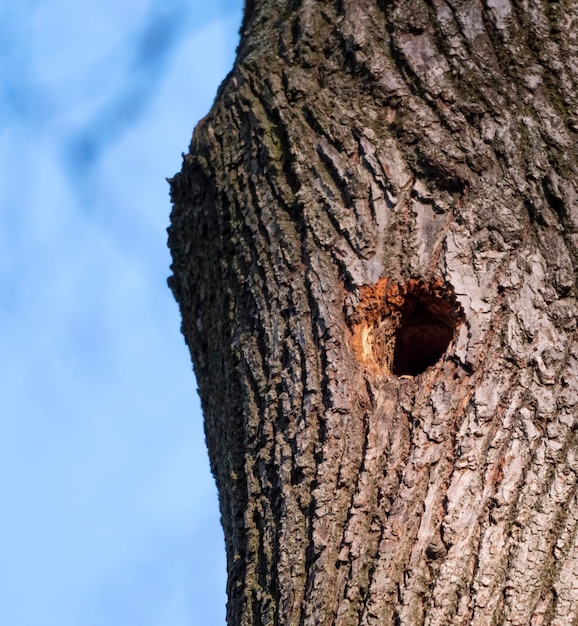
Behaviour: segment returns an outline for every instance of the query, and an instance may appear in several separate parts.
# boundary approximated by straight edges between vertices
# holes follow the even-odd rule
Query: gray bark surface
[[[198,124],[181,172],[170,181],[174,207],[168,241],[173,255],[171,286],[181,309],[184,334],[192,355],[203,407],[207,442],[218,489],[227,551],[229,625],[346,626],[567,625],[578,624],[578,337],[577,333],[578,201],[578,5],[570,0],[344,0],[248,1],[236,65],[221,88],[210,114]]]

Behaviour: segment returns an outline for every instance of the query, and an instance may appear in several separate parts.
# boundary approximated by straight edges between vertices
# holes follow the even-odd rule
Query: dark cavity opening
[[[446,351],[457,327],[454,304],[426,293],[406,294],[405,299],[399,311],[400,316],[398,326],[395,332],[395,343],[392,367],[392,373],[398,376],[407,375],[415,376],[423,372],[429,367],[437,363]]]

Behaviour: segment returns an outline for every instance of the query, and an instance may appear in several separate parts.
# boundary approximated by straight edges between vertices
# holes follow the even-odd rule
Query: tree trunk
[[[174,207],[169,236],[174,276],[169,280],[180,307],[204,411],[207,443],[218,490],[228,553],[228,625],[354,626],[385,625],[569,625],[578,623],[578,340],[577,336],[578,192],[578,5],[572,0],[248,0],[236,66],[222,85],[211,113],[198,124],[181,172],[170,182]]]

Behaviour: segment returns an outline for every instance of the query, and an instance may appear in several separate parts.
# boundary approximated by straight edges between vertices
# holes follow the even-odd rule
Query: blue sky
[[[232,66],[241,18],[242,0],[55,0],[11,2],[0,0],[0,340],[0,495],[0,623],[18,626],[222,626],[225,621],[225,558],[214,483],[209,471],[195,381],[182,336],[177,308],[166,285],[170,261],[165,241],[170,209],[166,179],[178,171],[196,121],[207,113],[220,82]]]

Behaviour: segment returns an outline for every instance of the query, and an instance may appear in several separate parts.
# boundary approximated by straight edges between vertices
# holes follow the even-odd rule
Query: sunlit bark
[[[411,626],[569,624],[578,623],[577,447],[578,405],[577,265],[578,223],[578,6],[572,0],[348,0],[336,1],[248,1],[237,62],[221,88],[211,113],[198,124],[181,172],[170,182],[174,207],[169,239],[174,262],[170,284],[178,301],[202,399],[209,452],[219,491],[228,562],[228,625],[356,626],[396,624]]]

